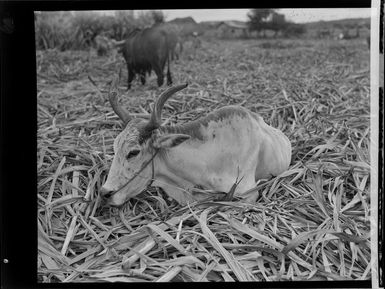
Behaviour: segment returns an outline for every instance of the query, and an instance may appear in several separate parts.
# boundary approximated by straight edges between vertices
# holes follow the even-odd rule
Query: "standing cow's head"
[[[115,112],[122,120],[125,126],[124,130],[117,136],[114,142],[114,158],[106,181],[99,192],[106,201],[108,205],[119,206],[123,204],[130,198],[138,194],[146,188],[153,180],[154,175],[153,160],[157,155],[158,151],[171,148],[181,143],[190,138],[190,135],[160,132],[161,120],[161,112],[164,105],[168,98],[178,91],[186,87],[188,84],[179,85],[171,87],[161,94],[155,104],[149,120],[139,119],[133,119],[123,107],[119,106],[117,101],[118,95],[116,86],[118,81],[118,76],[113,81],[109,95],[109,99],[112,107]]]

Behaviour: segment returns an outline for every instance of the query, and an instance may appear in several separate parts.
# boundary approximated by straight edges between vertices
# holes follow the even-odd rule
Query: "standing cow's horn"
[[[128,111],[123,107],[118,105],[118,92],[117,85],[119,81],[121,72],[120,70],[119,75],[117,75],[113,78],[109,93],[109,100],[112,107],[115,113],[118,115],[125,125],[131,120],[131,117]]]
[[[154,106],[149,123],[149,127],[156,128],[160,126],[161,124],[161,117],[162,109],[164,105],[168,98],[169,98],[174,94],[179,91],[187,87],[187,83],[179,85],[177,85],[169,88],[160,95]]]
[[[117,41],[113,39],[111,39],[111,41],[114,47],[120,47],[124,45],[126,41],[126,40]]]

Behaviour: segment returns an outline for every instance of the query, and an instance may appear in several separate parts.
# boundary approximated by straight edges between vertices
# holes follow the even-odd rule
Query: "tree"
[[[274,9],[252,9],[247,15],[249,19],[248,24],[250,32],[251,31],[258,31],[258,32],[267,28],[267,21],[269,17],[273,12],[274,14]]]
[[[164,23],[166,18],[163,12],[159,10],[145,10],[139,12],[135,20],[137,28],[141,28],[150,27],[154,25],[155,24]]]
[[[112,38],[116,39],[114,40],[119,40],[126,39],[130,32],[135,28],[137,24],[132,10],[125,11],[123,10],[117,10],[119,11],[115,11],[114,20],[115,20],[112,25],[111,29],[113,30],[113,34]]]
[[[277,32],[285,29],[289,23],[287,21],[286,23],[285,17],[284,15],[273,11],[272,14],[271,21],[268,22],[268,28],[274,31],[275,31],[275,35],[277,35]]]
[[[151,15],[155,24],[164,23],[165,21],[165,16],[163,12],[159,10],[153,10],[152,12],[151,10]]]

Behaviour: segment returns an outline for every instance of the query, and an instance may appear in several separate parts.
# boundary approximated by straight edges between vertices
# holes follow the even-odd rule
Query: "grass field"
[[[123,64],[122,55],[97,57],[95,51],[37,51],[38,147],[37,155],[38,179],[38,282],[173,281],[276,281],[301,280],[370,280],[370,214],[369,103],[369,51],[363,38],[347,41],[317,40],[277,40],[205,41],[195,53],[187,46],[180,60],[172,65],[174,84],[187,81],[190,85],[168,101],[163,112],[167,125],[184,123],[228,104],[239,104],[259,113],[267,123],[282,130],[289,137],[293,148],[290,170],[275,178],[259,183],[257,187],[260,197],[255,204],[244,203],[240,198],[230,202],[212,202],[181,207],[157,188],[151,188],[130,201],[120,209],[102,206],[98,191],[106,179],[113,156],[112,142],[122,128],[107,100],[108,83]],[[165,87],[157,88],[154,73],[143,87],[137,79],[130,91],[126,91],[127,72],[124,65],[123,76],[120,81],[121,101],[134,116],[149,114],[151,104]],[[89,75],[97,86],[90,83]]]

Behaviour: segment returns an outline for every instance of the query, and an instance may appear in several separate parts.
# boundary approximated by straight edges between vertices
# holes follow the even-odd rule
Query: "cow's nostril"
[[[106,189],[103,186],[100,190],[100,195],[105,199],[106,199],[110,198],[114,191]]]

